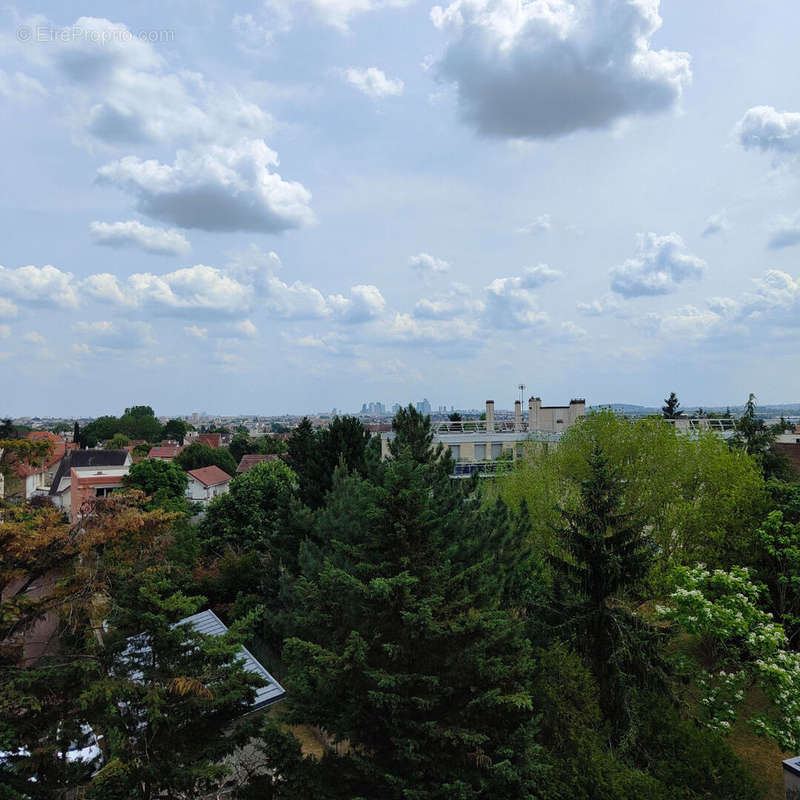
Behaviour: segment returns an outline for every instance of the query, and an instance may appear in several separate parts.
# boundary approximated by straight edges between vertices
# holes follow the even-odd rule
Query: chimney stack
[[[486,420],[486,429],[489,433],[494,431],[494,400],[486,400],[486,410],[485,414]]]
[[[514,410],[514,431],[522,431],[522,422],[521,401],[516,399]]]

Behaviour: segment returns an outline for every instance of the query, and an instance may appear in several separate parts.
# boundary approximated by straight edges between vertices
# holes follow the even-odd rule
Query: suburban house
[[[231,476],[215,465],[188,471],[188,485],[186,491],[186,498],[193,502],[208,503],[215,497],[228,492]]]
[[[214,449],[221,447],[222,443],[222,435],[218,433],[200,433],[197,437],[196,441],[201,444],[205,445]]]
[[[62,460],[50,487],[49,496],[53,503],[64,510],[74,521],[79,514],[82,504],[97,497],[103,497],[121,487],[132,463],[131,454],[126,450],[111,450],[89,449],[87,450],[71,450]]]
[[[170,461],[184,449],[182,445],[175,443],[168,443],[170,444],[153,446],[149,452],[147,458]]]
[[[275,461],[279,460],[279,456],[276,454],[246,454],[242,456],[236,471],[237,475],[242,474],[247,472],[257,464],[267,461]]]
[[[31,441],[47,441],[50,445],[50,453],[38,463],[21,462],[16,464],[13,470],[14,476],[24,485],[20,492],[26,500],[30,500],[35,494],[47,494],[61,462],[67,452],[76,446],[72,443],[68,443],[60,436],[48,431],[30,431],[26,438]]]

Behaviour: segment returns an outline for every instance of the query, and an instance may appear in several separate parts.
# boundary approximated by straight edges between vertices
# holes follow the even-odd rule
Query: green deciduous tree
[[[130,441],[129,437],[121,433],[117,433],[106,442],[106,449],[122,449],[130,445]]]
[[[234,477],[238,465],[228,450],[223,448],[213,448],[198,442],[193,442],[182,450],[172,461],[187,471],[215,465],[230,475]]]
[[[181,467],[174,463],[159,459],[145,459],[132,464],[127,475],[123,480],[126,486],[143,491],[147,495],[153,498],[155,505],[159,507],[168,507],[172,510],[179,510],[173,505],[177,500],[181,510],[185,504],[185,494],[188,483],[188,476]]]
[[[176,441],[180,444],[183,444],[185,435],[189,429],[189,425],[184,420],[173,418],[164,424],[162,431],[162,438]]]
[[[555,450],[533,440],[527,447],[523,461],[497,484],[499,493],[515,508],[523,498],[529,506],[535,544],[545,553],[556,547],[552,532],[559,524],[556,508],[577,509],[580,497],[580,484],[589,474],[589,456],[597,444],[621,484],[620,511],[636,511],[649,526],[660,552],[656,571],[664,577],[672,564],[702,560],[710,564],[729,565],[735,563],[742,551],[752,552],[752,531],[760,524],[766,509],[764,482],[757,464],[745,452],[730,449],[726,443],[711,432],[688,436],[658,418],[630,420],[608,411],[590,413],[582,422],[566,431]]]

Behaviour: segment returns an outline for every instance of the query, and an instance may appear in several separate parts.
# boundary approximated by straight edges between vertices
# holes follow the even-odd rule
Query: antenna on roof
[[[524,400],[524,393],[526,388],[526,384],[520,383],[517,388],[520,394],[520,403],[522,404]]]

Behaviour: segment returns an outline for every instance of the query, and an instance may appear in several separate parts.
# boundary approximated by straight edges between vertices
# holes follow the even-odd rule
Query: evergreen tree
[[[620,734],[625,731],[635,713],[636,693],[640,689],[661,687],[663,678],[659,647],[659,636],[655,629],[625,607],[625,598],[644,578],[653,562],[655,550],[636,515],[620,511],[622,487],[610,470],[601,450],[596,446],[588,460],[590,471],[588,477],[580,483],[580,506],[574,510],[561,509],[563,527],[558,531],[565,554],[551,556],[554,573],[554,588],[552,604],[557,629],[586,659],[599,685],[602,709]]]
[[[395,438],[389,442],[389,448],[392,455],[395,459],[403,448],[409,448],[413,458],[420,463],[428,462],[435,459],[441,454],[443,447],[433,448],[433,441],[434,435],[429,415],[423,415],[410,403],[408,407],[399,409],[392,421],[392,428],[395,434]]]
[[[680,409],[680,403],[675,392],[670,392],[669,397],[665,399],[665,406],[662,407],[662,412],[664,419],[676,419],[682,416],[683,413]]]
[[[323,758],[321,769],[330,777],[320,789],[319,797],[435,798],[532,797],[542,766],[534,739],[536,728],[529,687],[534,667],[523,621],[503,605],[503,586],[514,582],[496,575],[519,565],[517,559],[498,559],[492,545],[506,534],[492,529],[491,518],[477,500],[466,500],[436,466],[418,462],[406,447],[385,467],[380,485],[340,471],[315,526],[316,545],[303,548],[291,638],[284,647],[295,720],[322,727],[342,749]]]

